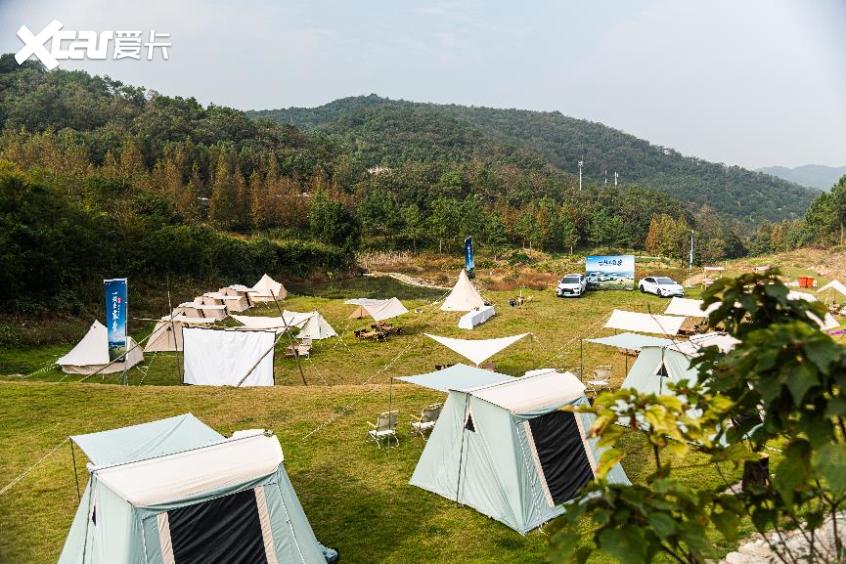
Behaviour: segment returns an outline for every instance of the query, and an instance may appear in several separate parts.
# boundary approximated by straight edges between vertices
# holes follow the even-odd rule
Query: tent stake
[[[78,497],[78,501],[81,501],[81,497],[79,481],[76,460],[75,455],[75,451],[72,440],[69,440],[72,457],[72,462],[74,471],[74,475],[76,484],[76,489]]]

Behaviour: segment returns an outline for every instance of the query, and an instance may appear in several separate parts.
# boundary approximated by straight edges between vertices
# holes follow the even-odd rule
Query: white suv
[[[556,294],[559,297],[579,297],[583,295],[587,287],[587,280],[585,276],[581,274],[569,274],[562,278],[557,287]]]
[[[649,276],[642,279],[639,284],[639,288],[641,292],[654,294],[661,297],[669,297],[673,296],[684,297],[684,288],[669,277],[655,276]]]

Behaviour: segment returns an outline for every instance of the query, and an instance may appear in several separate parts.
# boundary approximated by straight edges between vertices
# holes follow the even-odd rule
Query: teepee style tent
[[[270,276],[265,273],[262,277],[249,291],[250,298],[255,303],[273,302],[275,297],[276,300],[282,300],[286,298],[288,293],[284,286],[280,283],[273,280]]]
[[[593,422],[593,415],[560,411],[563,407],[585,405],[584,386],[573,374],[550,371],[471,389],[451,390],[410,481],[411,484],[473,508],[523,534],[564,513],[561,504],[571,499],[594,477],[602,449],[586,434]],[[620,464],[613,467],[607,478],[614,483],[629,483]]]
[[[684,317],[631,312],[614,309],[609,319],[605,324],[605,328],[646,333],[669,335],[677,335],[687,319]]]
[[[396,317],[408,313],[407,308],[395,297],[388,299],[374,299],[364,298],[352,299],[345,301],[345,304],[359,306],[350,314],[349,319],[361,319],[370,316],[376,321],[382,321]]]
[[[444,311],[462,311],[467,312],[485,305],[484,301],[469,279],[465,270],[461,270],[458,280],[450,293],[446,298],[440,309]]]
[[[271,317],[255,316],[246,316],[232,315],[234,319],[243,325],[242,330],[273,330],[280,334],[285,331],[286,326],[290,329],[299,329],[298,338],[307,338],[317,340],[333,337],[338,335],[325,318],[317,311],[303,313],[283,310],[284,321],[282,316]]]
[[[316,311],[312,311],[309,315],[306,320],[302,325],[296,337],[302,339],[320,340],[338,336],[335,331],[324,317]]]
[[[182,329],[187,326],[198,326],[214,324],[215,319],[199,318],[195,318],[183,316],[165,316],[158,321],[144,348],[144,352],[148,353],[161,352],[175,352],[183,350]]]
[[[317,541],[284,467],[282,450],[276,436],[262,431],[238,432],[229,440],[188,414],[154,422],[70,438],[88,455],[90,477],[59,559],[60,564],[93,564],[215,562],[302,562],[310,564],[326,564],[328,553],[337,558],[337,553],[326,549]]]
[[[60,366],[63,372],[69,374],[90,375],[95,373],[102,374],[111,374],[127,370],[144,361],[143,351],[131,337],[127,337],[127,342],[125,359],[110,363],[107,332],[106,326],[95,320],[86,334],[71,351],[57,360],[56,364]]]
[[[473,362],[477,366],[486,360],[529,334],[529,332],[517,335],[508,337],[489,339],[478,339],[474,340],[451,338],[428,334],[425,335]]]

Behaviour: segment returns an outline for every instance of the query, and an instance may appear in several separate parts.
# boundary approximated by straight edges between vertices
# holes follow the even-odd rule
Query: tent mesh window
[[[267,564],[267,559],[256,498],[253,489],[169,511],[168,517],[175,564],[221,564],[235,562],[246,564]]]
[[[533,441],[548,489],[556,506],[573,498],[594,476],[574,414],[560,411],[554,411],[529,420]]]

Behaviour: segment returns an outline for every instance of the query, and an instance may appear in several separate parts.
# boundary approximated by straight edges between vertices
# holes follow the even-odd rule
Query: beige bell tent
[[[227,309],[225,305],[209,305],[196,302],[185,302],[180,304],[172,313],[174,315],[184,315],[188,317],[194,317],[207,318],[217,320],[224,320],[228,315]]]
[[[375,321],[382,321],[402,315],[408,312],[407,308],[395,297],[386,300],[363,298],[352,299],[345,301],[345,304],[358,306],[349,317],[349,319],[360,319],[368,317],[372,317]]]
[[[460,274],[457,282],[450,293],[446,298],[440,309],[444,311],[461,311],[466,312],[485,306],[484,300],[470,281],[464,269]]]
[[[96,319],[87,333],[70,352],[58,359],[56,363],[66,374],[90,375],[95,373],[108,374],[123,372],[144,361],[142,350],[131,337],[127,337],[127,350],[126,359],[110,363],[108,345],[107,328]]]
[[[182,329],[187,326],[207,325],[215,323],[215,319],[190,317],[182,316],[166,316],[159,320],[150,336],[144,349],[145,353],[164,352],[175,352],[183,350],[182,343]]]
[[[254,303],[260,303],[273,302],[274,298],[279,301],[286,298],[288,293],[284,286],[280,283],[274,280],[265,273],[262,277],[249,291],[250,297]]]
[[[250,308],[250,303],[246,295],[230,295],[219,292],[208,292],[196,298],[194,301],[208,305],[226,305],[228,312],[242,312]]]
[[[231,296],[242,296],[247,300],[248,307],[252,307],[253,303],[251,298],[249,294],[250,288],[244,285],[238,284],[234,284],[219,289],[219,293],[224,295]]]
[[[296,338],[318,340],[337,336],[336,332],[321,314],[316,311],[302,313],[284,310],[282,316],[269,317],[232,315],[233,318],[244,326],[238,329],[244,330],[259,331],[273,330],[278,334],[284,332],[286,328],[291,329],[300,329]]]

